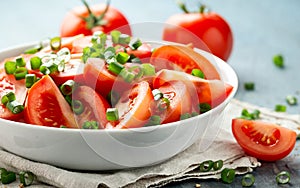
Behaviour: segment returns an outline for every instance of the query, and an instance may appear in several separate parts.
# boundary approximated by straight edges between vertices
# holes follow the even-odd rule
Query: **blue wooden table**
[[[225,18],[231,26],[234,36],[234,47],[228,62],[237,72],[239,78],[240,86],[235,98],[272,109],[278,104],[282,104],[287,105],[287,113],[300,114],[300,105],[292,106],[288,106],[285,101],[285,97],[290,94],[296,96],[300,102],[300,10],[300,0],[250,0],[246,1],[236,0],[218,1],[220,0],[206,0],[205,3]],[[81,1],[72,1],[50,0],[46,1],[30,0],[23,1],[19,0],[10,0],[8,1],[0,1],[0,49],[26,42],[35,41],[59,35],[59,29],[61,21],[66,11],[69,11],[73,6],[81,5]],[[175,0],[154,0],[150,1],[130,0],[112,0],[111,4],[121,10],[127,17],[131,24],[138,25],[148,22],[156,23],[160,27],[166,19],[173,14],[180,13],[179,9],[176,5]],[[257,179],[256,187],[277,187],[274,177],[278,170],[288,170],[292,172],[293,179],[290,184],[282,187],[300,187],[300,158],[293,161],[282,160],[274,163],[263,163],[262,167],[256,169],[254,173]],[[194,181],[184,182],[180,184],[169,185],[168,187],[189,187],[199,183],[204,187],[241,187],[238,180],[234,185],[226,185],[214,180],[206,181]],[[285,69],[280,69],[273,64],[272,60],[273,56],[279,53],[283,55],[285,60]],[[255,91],[247,91],[243,88],[244,82],[255,82]],[[300,143],[298,142],[294,152],[299,152]],[[92,4],[105,1],[88,0]],[[155,33],[153,37],[159,37]]]

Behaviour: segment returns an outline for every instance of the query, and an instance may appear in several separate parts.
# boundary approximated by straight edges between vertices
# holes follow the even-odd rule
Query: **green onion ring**
[[[53,37],[55,38],[51,38],[50,41],[50,45],[51,49],[55,51],[60,49],[61,47],[61,38],[59,37]]]
[[[286,171],[282,171],[276,175],[276,182],[279,184],[285,184],[289,182],[290,180],[290,173]]]
[[[224,183],[228,183],[229,184],[233,182],[235,178],[235,171],[234,169],[224,168],[221,172],[221,178]]]
[[[20,182],[25,186],[30,186],[33,182],[35,178],[35,176],[32,172],[28,171],[21,171],[19,174]]]
[[[211,170],[213,166],[213,164],[214,164],[212,160],[208,160],[203,162],[202,162],[199,167],[200,168],[200,172],[207,172]]]
[[[246,175],[242,177],[241,183],[243,187],[251,187],[255,182],[255,177],[251,174],[246,174]]]
[[[223,165],[223,160],[217,160],[219,161],[215,161],[213,164],[213,169],[216,171],[222,169]]]
[[[75,114],[78,115],[82,114],[84,110],[84,106],[80,100],[72,100],[72,109]]]

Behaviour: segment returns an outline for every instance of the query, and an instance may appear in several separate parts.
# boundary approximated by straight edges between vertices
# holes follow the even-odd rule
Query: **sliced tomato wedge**
[[[185,83],[188,88],[188,89],[193,101],[199,101],[199,103],[207,103],[211,105],[211,107],[215,107],[224,101],[228,96],[231,92],[233,88],[234,87],[220,80],[210,80],[202,79],[186,73],[172,70],[168,70],[164,69],[157,73],[155,78],[153,80],[153,86],[154,88],[158,88],[164,84],[166,82],[168,82],[174,80],[179,80]]]
[[[279,160],[287,156],[293,149],[295,145],[296,139],[297,134],[293,131],[275,124],[261,121],[254,120],[236,119],[232,119],[232,131],[234,136],[238,143],[246,153],[261,160],[266,161],[274,161]]]
[[[15,75],[7,75],[4,69],[4,63],[7,61],[3,61],[0,65],[0,100],[6,93],[11,92],[15,93],[16,99],[16,100],[22,104],[24,104],[26,98],[27,92],[27,90],[25,86],[25,81],[24,79],[20,80],[16,80],[14,76]],[[16,114],[11,113],[0,101],[0,118],[11,120],[18,120],[23,117],[23,112]]]
[[[69,128],[78,128],[72,111],[70,106],[65,99],[54,82],[49,75],[45,75],[29,89],[28,95],[24,111],[25,115],[25,121],[30,124],[53,127],[58,127],[65,126]]]
[[[150,56],[151,58],[152,53],[152,49],[150,45],[146,43],[143,43],[138,49],[134,50],[132,50],[132,49],[128,47],[126,48],[126,52],[131,55],[135,55],[133,56],[140,58],[143,62],[145,61],[149,61]]]
[[[168,99],[168,100],[170,104],[169,105],[166,109],[163,110],[159,109],[155,104],[155,108],[152,107],[152,114],[155,115],[159,115],[161,118],[161,123],[167,123],[177,121],[179,121],[181,115],[187,113],[191,113],[192,111],[191,98],[188,89],[184,83],[180,81],[169,81],[171,82],[166,82],[158,88],[160,92],[162,92],[164,98]]]
[[[105,127],[108,122],[106,118],[106,111],[110,106],[106,100],[102,96],[95,92],[95,90],[87,86],[79,86],[74,92],[72,96],[72,100],[79,100],[82,104],[84,109],[82,113],[76,115],[76,119],[79,126],[81,128],[83,124],[87,121],[95,121],[99,123],[99,128],[105,128]]]
[[[84,75],[85,83],[89,86],[93,88],[104,97],[107,97],[109,93],[110,93],[112,89],[120,94],[124,93],[123,92],[128,90],[132,85],[124,81],[124,80],[109,72],[104,61],[102,59],[96,58],[89,58],[87,62],[84,67]]]
[[[217,70],[214,65],[203,56],[196,52],[192,49],[191,48],[186,46],[172,45],[166,45],[158,48],[153,52],[150,61],[151,65],[152,63],[156,68],[158,70],[165,69],[176,70],[180,70],[187,73],[191,73],[193,69],[200,69],[204,74],[206,79],[219,79],[220,81],[220,76]]]
[[[147,81],[142,81],[137,84],[136,84],[128,91],[123,94],[118,102],[115,107],[119,110],[119,114],[120,120],[118,124],[117,123],[116,128],[134,128],[141,127],[147,122],[151,115],[150,107],[152,100],[153,102],[153,97],[151,89]]]

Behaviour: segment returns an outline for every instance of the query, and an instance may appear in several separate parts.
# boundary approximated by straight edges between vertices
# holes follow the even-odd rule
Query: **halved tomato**
[[[0,100],[6,93],[11,92],[15,93],[16,99],[16,100],[22,104],[24,104],[26,98],[27,92],[27,90],[25,86],[25,81],[24,79],[20,80],[16,80],[14,76],[15,75],[7,75],[4,69],[4,65],[5,61],[3,61],[0,65]],[[11,112],[0,102],[0,118],[11,120],[18,120],[23,117],[23,112],[22,112],[18,114],[14,114]]]
[[[232,131],[234,136],[238,143],[246,153],[261,160],[266,161],[274,161],[279,160],[287,156],[293,149],[295,145],[296,140],[296,136],[297,136],[295,132],[287,128],[285,128],[275,124],[261,121],[254,120],[238,119],[232,119]]]
[[[25,119],[26,123],[32,124],[52,127],[56,127],[65,126],[69,128],[78,128],[72,111],[70,106],[67,102],[54,82],[49,75],[45,75],[30,88],[28,94],[24,111]]]
[[[202,79],[198,77],[193,76],[193,75],[178,71],[170,70],[163,69],[157,73],[155,78],[153,80],[153,88],[157,88],[161,86],[166,82],[168,82],[174,80],[179,80],[185,83],[185,84],[188,88],[188,89],[193,101],[199,101],[199,103],[207,103],[211,105],[211,107],[214,107],[218,105],[224,101],[230,93],[232,91],[233,87],[230,85],[220,80],[208,80]]]
[[[151,102],[153,101],[153,97],[151,89],[147,81],[141,81],[133,86],[130,90],[124,93],[121,97],[119,101],[115,106],[118,110],[120,119],[119,124],[116,125],[116,128],[135,128],[143,126],[147,122],[151,115],[150,108]]]
[[[192,112],[191,97],[187,87],[183,82],[179,81],[171,81],[165,83],[158,88],[160,92],[162,92],[164,98],[168,99],[169,103],[169,106],[165,109],[160,110],[159,108],[152,108],[152,115],[159,115],[161,118],[161,123],[167,123],[177,121],[179,121],[181,115],[186,113],[190,113]]]
[[[150,61],[151,65],[152,63],[156,68],[158,70],[165,69],[176,70],[180,70],[190,74],[191,73],[193,69],[200,69],[204,74],[206,79],[220,79],[220,76],[217,70],[214,65],[203,56],[196,52],[192,49],[190,47],[177,45],[165,45],[158,48],[153,52]]]
[[[78,100],[82,103],[83,107],[83,112],[77,115],[76,116],[76,120],[80,128],[81,128],[83,124],[87,121],[95,121],[99,123],[99,128],[105,128],[106,125],[108,121],[107,122],[106,115],[106,111],[110,106],[108,103],[102,96],[95,92],[95,90],[87,86],[80,86],[73,92],[72,99],[73,100]]]

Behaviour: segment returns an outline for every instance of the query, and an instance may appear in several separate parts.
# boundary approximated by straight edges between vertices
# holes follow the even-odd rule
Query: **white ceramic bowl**
[[[87,130],[63,129],[31,125],[0,119],[0,147],[8,151],[31,160],[37,161],[64,168],[82,170],[106,170],[121,169],[146,166],[159,163],[168,159],[183,151],[190,146],[197,140],[201,142],[199,150],[204,151],[209,147],[215,138],[219,129],[222,125],[222,112],[226,106],[236,93],[238,85],[238,80],[235,72],[229,65],[218,58],[204,51],[196,50],[200,53],[216,64],[222,79],[233,86],[233,90],[227,99],[215,108],[204,114],[188,119],[159,126],[147,127],[124,130]],[[1,62],[5,57],[17,56],[33,44],[28,44],[1,51],[0,56]]]

